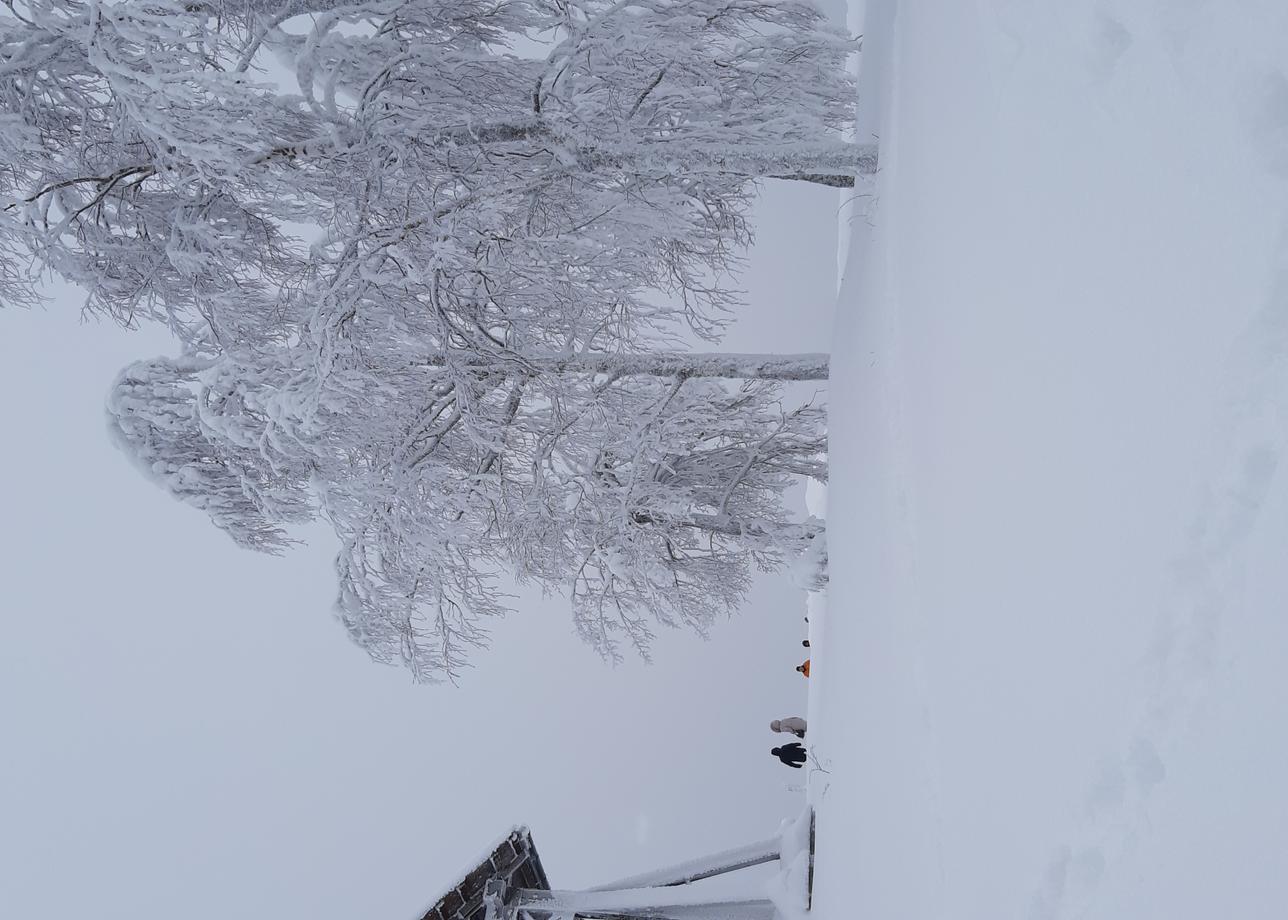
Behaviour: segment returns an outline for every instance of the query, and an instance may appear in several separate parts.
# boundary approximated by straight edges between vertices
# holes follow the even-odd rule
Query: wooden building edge
[[[419,920],[484,920],[486,909],[484,894],[489,882],[494,879],[505,879],[508,887],[545,890],[550,890],[550,884],[528,827],[519,826],[515,828],[457,884],[448,890]]]

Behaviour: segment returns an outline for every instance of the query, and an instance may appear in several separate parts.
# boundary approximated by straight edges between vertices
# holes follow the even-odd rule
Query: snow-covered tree
[[[408,365],[382,387],[336,383],[319,392],[308,349],[298,347],[200,362],[157,359],[124,371],[108,405],[118,443],[175,496],[203,510],[243,545],[272,551],[284,544],[286,525],[321,513],[341,537],[339,614],[353,638],[378,660],[403,663],[422,681],[456,676],[470,649],[485,644],[487,621],[508,609],[496,577],[505,570],[571,594],[578,631],[605,655],[616,658],[623,640],[646,655],[654,624],[686,625],[703,633],[720,611],[732,609],[744,594],[752,567],[772,568],[816,537],[816,523],[792,521],[780,498],[795,476],[824,476],[822,410],[813,406],[784,410],[775,380],[728,381],[729,361],[693,361],[686,372],[675,372],[679,357],[662,355],[652,372],[643,361],[605,373],[573,366],[478,366],[466,380],[435,364]],[[750,357],[740,367],[799,377],[805,362]]]
[[[677,353],[685,328],[713,339],[735,298],[728,280],[750,236],[745,216],[756,181],[777,177],[843,186],[874,166],[870,152],[839,140],[853,93],[841,64],[852,46],[805,0],[571,2],[540,0],[204,0],[16,1],[0,12],[0,297],[11,303],[30,293],[17,266],[29,260],[85,287],[89,309],[126,324],[160,319],[183,344],[184,357],[130,367],[115,388],[111,409],[121,443],[174,494],[204,509],[241,544],[273,551],[287,539],[283,526],[321,511],[341,534],[341,612],[353,635],[379,659],[404,661],[423,679],[456,673],[487,617],[505,610],[493,578],[502,567],[571,590],[581,631],[609,655],[622,637],[645,649],[647,607],[662,621],[706,626],[695,599],[704,591],[736,604],[750,566],[773,564],[813,532],[790,521],[778,501],[790,475],[819,474],[820,410],[778,410],[775,381],[825,378],[826,360]]]
[[[127,322],[163,318],[185,342],[212,348],[284,337],[311,312],[306,281],[334,261],[395,250],[428,272],[444,246],[484,260],[513,239],[517,222],[526,236],[613,239],[616,254],[631,254],[638,286],[665,274],[668,287],[699,298],[711,296],[710,274],[728,269],[747,236],[744,218],[751,181],[773,175],[843,184],[872,163],[868,152],[838,139],[852,96],[842,62],[851,47],[807,0],[645,0],[623,3],[522,0],[326,0],[84,3],[79,0],[16,0],[0,18],[0,199],[0,247],[14,264],[24,253],[89,290],[89,308]],[[310,227],[324,234],[311,252],[297,244]],[[468,241],[456,237],[463,220],[479,231]],[[543,41],[546,57],[514,53]]]

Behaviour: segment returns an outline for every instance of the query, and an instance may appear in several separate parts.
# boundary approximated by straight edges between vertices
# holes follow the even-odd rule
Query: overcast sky
[[[762,580],[748,607],[705,642],[685,633],[660,636],[654,665],[607,666],[575,638],[565,599],[524,594],[459,687],[416,686],[403,671],[372,664],[332,618],[334,537],[322,525],[306,533],[309,543],[279,559],[240,551],[202,516],[145,481],[107,439],[102,406],[107,388],[122,365],[175,348],[159,329],[128,332],[79,319],[80,294],[63,288],[43,310],[0,312],[3,526],[0,530],[4,635],[0,661],[0,915],[34,920],[90,915],[103,920],[274,918],[411,920],[511,824],[528,823],[556,886],[591,884],[766,836],[800,808],[799,778],[770,755],[769,719],[804,711],[802,595],[784,574]],[[835,285],[835,190],[771,182],[757,211],[758,243],[745,279],[752,301],[724,343],[729,350],[827,350]]]

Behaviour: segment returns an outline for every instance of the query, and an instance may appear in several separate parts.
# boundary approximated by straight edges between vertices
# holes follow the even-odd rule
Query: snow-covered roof
[[[458,876],[459,881],[447,889],[431,907],[421,916],[420,920],[482,920],[484,913],[483,894],[488,881],[499,877],[518,887],[549,890],[550,885],[527,826],[515,826],[495,843],[486,854]]]

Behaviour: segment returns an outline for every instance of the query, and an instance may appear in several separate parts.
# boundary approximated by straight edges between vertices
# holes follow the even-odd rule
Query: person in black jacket
[[[792,743],[771,749],[771,753],[778,757],[784,764],[799,769],[807,759],[807,754],[799,742]]]

